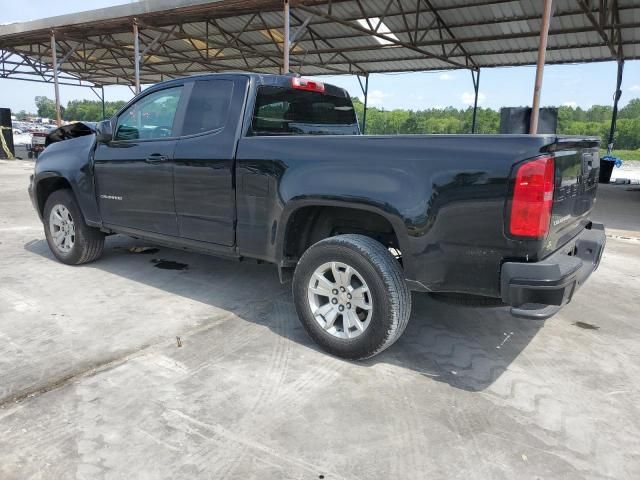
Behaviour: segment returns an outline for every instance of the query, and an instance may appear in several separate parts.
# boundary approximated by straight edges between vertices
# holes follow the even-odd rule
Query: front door
[[[117,117],[112,142],[97,145],[95,156],[95,175],[99,206],[103,223],[174,236],[178,235],[177,218],[175,210],[173,190],[173,161],[177,132],[177,117],[183,86],[179,85],[152,92],[139,99]]]
[[[232,247],[235,241],[235,195],[233,181],[233,170],[237,136],[242,116],[248,81],[247,77],[218,75],[215,79],[194,80],[185,111],[182,134],[177,143],[174,159],[175,167],[175,202],[180,237]]]

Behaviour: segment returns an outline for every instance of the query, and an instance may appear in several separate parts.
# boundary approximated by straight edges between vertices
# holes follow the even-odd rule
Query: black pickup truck
[[[44,224],[45,236],[54,255],[66,264],[80,264],[100,258],[106,234],[120,233],[171,247],[242,259],[250,258],[277,264],[281,281],[293,280],[293,294],[299,318],[311,337],[330,353],[349,358],[368,358],[390,346],[402,334],[411,313],[411,291],[426,292],[455,303],[509,305],[513,315],[533,319],[546,319],[563,306],[598,265],[605,243],[604,227],[588,219],[595,200],[599,170],[598,138],[564,138],[554,135],[446,135],[362,136],[349,94],[341,88],[293,76],[228,73],[184,78],[161,83],[143,91],[110,120],[91,128],[71,128],[59,134],[38,159],[28,192]]]

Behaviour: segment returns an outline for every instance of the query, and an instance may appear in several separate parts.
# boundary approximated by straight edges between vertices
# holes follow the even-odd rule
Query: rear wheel
[[[320,241],[308,249],[301,258],[295,271],[293,285],[295,305],[301,322],[309,334],[323,349],[332,354],[349,359],[363,359],[376,355],[393,344],[403,332],[408,322],[411,308],[411,298],[399,263],[382,244],[366,236],[349,234],[336,236]]]
[[[66,189],[54,191],[48,198],[45,204],[43,219],[45,224],[45,234],[49,247],[58,260],[66,264],[75,265],[91,262],[100,257],[103,250],[105,235],[97,229],[87,226],[71,190]]]

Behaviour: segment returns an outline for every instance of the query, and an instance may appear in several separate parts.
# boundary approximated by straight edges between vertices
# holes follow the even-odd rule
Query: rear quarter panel
[[[499,291],[499,268],[504,257],[527,256],[529,246],[507,238],[504,232],[504,212],[510,172],[514,163],[540,154],[554,139],[546,136],[416,135],[412,136],[347,136],[247,137],[240,140],[237,156],[237,204],[238,212],[237,241],[241,254],[278,262],[282,259],[282,244],[288,218],[296,209],[306,205],[343,205],[375,211],[386,217],[393,226],[400,243],[407,278],[420,281],[430,289],[496,295]]]

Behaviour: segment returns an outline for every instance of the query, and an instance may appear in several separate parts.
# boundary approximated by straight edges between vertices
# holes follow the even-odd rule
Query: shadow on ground
[[[597,222],[604,223],[606,228],[627,231],[637,237],[640,233],[640,191],[640,187],[633,185],[599,184],[598,187],[597,200],[592,215],[592,221]]]
[[[308,348],[318,350],[297,321],[289,285],[280,285],[274,266],[233,261],[156,246],[151,251],[132,253],[133,247],[152,247],[148,243],[117,235],[107,238],[103,257],[96,262],[76,268],[95,268],[177,295],[232,312],[244,320],[266,326],[272,331]],[[404,335],[389,349],[372,359],[359,363],[366,367],[382,364],[410,369],[428,378],[468,391],[481,391],[491,385],[509,366],[541,328],[544,323],[513,318],[506,308],[475,308],[454,306],[431,299],[428,295],[414,293],[412,316]],[[56,262],[44,240],[35,240],[24,245],[27,251]],[[289,324],[283,326],[283,315]]]

